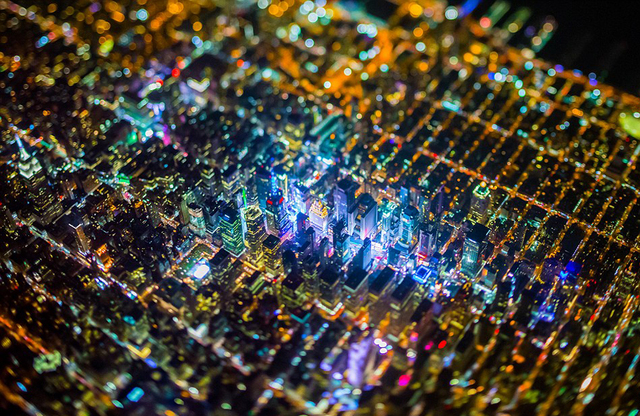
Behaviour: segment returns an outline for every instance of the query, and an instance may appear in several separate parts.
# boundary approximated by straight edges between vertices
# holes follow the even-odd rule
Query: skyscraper
[[[83,226],[84,225],[82,221],[79,217],[75,217],[70,220],[69,225],[74,231],[74,235],[78,249],[82,253],[87,253],[91,246],[89,241],[84,231]]]
[[[17,229],[16,222],[12,215],[7,206],[0,202],[0,228],[1,228],[10,232],[14,232]]]
[[[491,197],[490,190],[488,186],[485,182],[482,182],[476,186],[472,193],[471,200],[470,215],[470,219],[477,222],[483,223],[487,220],[488,208],[491,201]]]
[[[220,230],[224,248],[230,253],[235,256],[239,256],[244,250],[244,238],[242,230],[241,218],[237,210],[231,207],[227,207],[220,213]]]
[[[338,182],[333,194],[335,215],[337,221],[344,219],[346,222],[349,209],[355,202],[355,193],[358,187],[358,185],[346,177]]]
[[[309,213],[309,219],[316,232],[316,235],[320,238],[327,236],[328,226],[328,211],[326,207],[320,199],[315,199],[310,208]]]
[[[357,234],[363,242],[366,238],[370,238],[376,229],[378,208],[377,203],[370,194],[366,193],[361,195],[358,199],[356,206],[353,228],[353,232]]]
[[[272,177],[271,173],[263,167],[258,167],[255,174],[256,186],[256,191],[259,204],[262,211],[265,212],[268,198],[271,191],[271,187]]]
[[[427,257],[431,257],[435,252],[437,248],[437,224],[434,222],[427,223],[422,223],[419,228],[419,245],[418,252],[423,256]]]
[[[262,243],[265,237],[264,218],[258,205],[250,205],[245,211],[244,215],[247,229],[246,236],[246,242],[249,250],[249,254],[252,260],[258,261],[262,255]]]
[[[188,204],[189,222],[189,228],[197,235],[203,239],[206,235],[206,224],[203,212],[202,207],[194,203]]]
[[[281,238],[291,231],[292,225],[290,220],[287,214],[286,207],[283,195],[281,189],[276,189],[274,193],[273,191],[267,200],[266,210],[267,222],[267,231],[271,234],[279,238]]]
[[[396,234],[394,225],[395,221],[395,212],[398,207],[395,203],[384,199],[380,207],[381,233],[381,241],[383,245],[387,245],[392,241]]]
[[[263,260],[267,273],[276,276],[282,273],[283,268],[282,265],[281,244],[281,240],[277,237],[273,235],[269,235],[263,242]]]
[[[18,167],[21,179],[25,186],[28,193],[29,202],[33,207],[34,213],[43,223],[49,223],[62,212],[62,207],[57,197],[54,193],[48,182],[44,171],[41,164],[34,156],[30,155],[24,147],[20,139],[16,138],[19,148],[19,160]]]
[[[346,262],[349,253],[348,248],[348,242],[349,236],[346,232],[344,220],[339,220],[333,228],[333,241],[334,255],[338,264],[341,266]]]
[[[416,207],[409,205],[404,209],[401,217],[400,226],[400,244],[406,248],[412,247],[414,243],[414,237],[416,237],[416,231],[418,224],[419,216],[419,212]]]
[[[479,257],[481,246],[485,239],[488,233],[488,228],[482,224],[476,223],[467,235],[463,245],[462,268],[462,272],[471,276],[474,276],[477,271]]]

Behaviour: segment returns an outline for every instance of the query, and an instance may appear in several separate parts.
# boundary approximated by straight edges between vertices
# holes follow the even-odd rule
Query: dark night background
[[[586,73],[595,72],[600,80],[636,94],[640,93],[640,2],[629,0],[625,1],[609,0],[510,0],[513,11],[520,7],[528,7],[534,12],[526,24],[544,19],[545,15],[552,15],[558,23],[558,27],[553,37],[539,54],[542,58],[559,63],[568,68],[581,70]],[[480,14],[491,6],[493,1],[483,0],[475,12]]]
[[[509,0],[511,7],[508,13],[498,22],[499,26],[513,13],[521,7],[531,8],[532,14],[525,24],[540,28],[546,16],[553,15],[558,25],[553,36],[538,56],[551,62],[562,64],[568,69],[578,69],[586,73],[595,72],[599,81],[607,83],[640,96],[640,1],[627,0]],[[382,19],[391,14],[397,6],[394,1],[382,0],[359,0],[369,12]],[[487,11],[496,0],[481,0],[473,15],[479,18]],[[522,30],[511,39],[514,47],[522,46],[518,41],[522,39]],[[462,5],[465,0],[452,0],[451,4]],[[344,0],[348,3],[355,0]]]

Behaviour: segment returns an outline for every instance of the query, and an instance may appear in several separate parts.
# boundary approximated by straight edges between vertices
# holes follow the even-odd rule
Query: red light
[[[443,349],[446,345],[447,344],[446,340],[441,341],[438,345],[438,349]]]
[[[424,349],[427,351],[431,350],[431,349],[433,346],[433,341],[430,341],[430,342],[426,344]]]
[[[159,78],[156,80],[157,83],[162,86],[163,84],[163,80]]]
[[[403,376],[400,376],[398,383],[399,386],[407,386],[409,382],[411,377],[409,375],[405,374],[401,375]]]
[[[172,76],[175,78],[179,77],[181,72],[180,69],[176,68],[175,67],[172,71]]]
[[[479,22],[481,27],[485,28],[486,29],[490,27],[491,23],[491,19],[487,17],[482,17]]]
[[[269,205],[273,205],[273,202],[269,199],[268,198],[267,202]]]

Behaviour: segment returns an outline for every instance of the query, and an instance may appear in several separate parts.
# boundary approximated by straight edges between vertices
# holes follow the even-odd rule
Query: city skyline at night
[[[583,28],[566,7],[502,0],[347,0],[122,0],[0,1],[0,413],[12,415],[436,416],[602,415],[633,416],[640,414],[640,254],[640,104],[629,29]],[[601,24],[615,25],[607,12]],[[595,1],[592,13],[607,7]]]

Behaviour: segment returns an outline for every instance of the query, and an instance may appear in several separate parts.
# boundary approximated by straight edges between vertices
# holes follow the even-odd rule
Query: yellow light
[[[416,3],[412,3],[409,7],[409,13],[410,13],[412,17],[416,18],[422,14],[423,12],[423,7]]]

